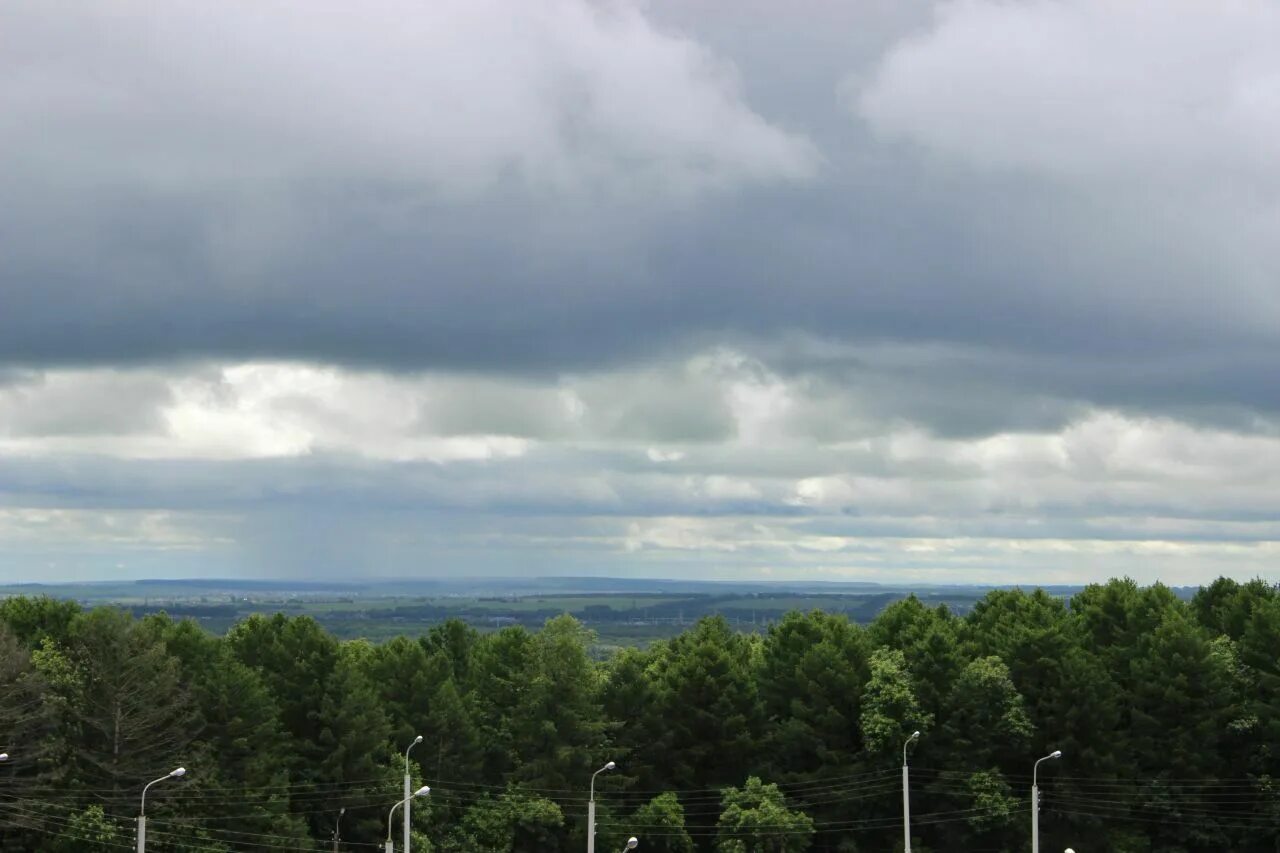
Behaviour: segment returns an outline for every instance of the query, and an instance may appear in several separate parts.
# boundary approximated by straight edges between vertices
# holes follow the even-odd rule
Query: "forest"
[[[464,853],[583,850],[592,776],[610,760],[617,768],[594,776],[598,851],[618,851],[633,834],[641,851],[743,853],[902,851],[902,762],[909,735],[912,832],[914,853],[1030,849],[1030,786],[1034,762],[1058,749],[1063,757],[1039,764],[1041,850],[1138,853],[1280,851],[1280,589],[1266,582],[1219,579],[1186,602],[1166,587],[1116,580],[1088,587],[1067,600],[1039,590],[992,590],[963,616],[907,596],[861,626],[841,614],[792,612],[761,633],[738,633],[722,617],[707,617],[670,639],[601,656],[590,631],[570,615],[555,616],[535,631],[516,625],[485,633],[456,620],[379,643],[334,638],[309,616],[250,615],[217,637],[191,621],[38,597],[11,597],[0,602],[0,779],[0,850],[63,853],[132,850],[142,787],[181,765],[187,774],[151,786],[146,804],[149,851],[379,850],[388,833],[388,810],[401,798],[406,750],[414,786],[430,785],[431,793],[413,803],[413,850]]]

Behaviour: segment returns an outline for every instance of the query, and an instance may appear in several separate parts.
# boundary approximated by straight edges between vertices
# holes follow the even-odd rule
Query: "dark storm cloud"
[[[221,13],[182,3],[146,26],[133,6],[107,31],[52,4],[11,4],[0,16],[26,46],[1,60],[11,80],[0,125],[10,142],[0,182],[11,202],[0,209],[0,360],[23,365],[165,361],[176,357],[290,357],[403,370],[431,368],[494,373],[588,371],[685,353],[724,341],[768,349],[785,337],[811,338],[860,352],[854,364],[791,356],[791,374],[876,392],[882,418],[902,417],[954,435],[1057,427],[1091,404],[1250,425],[1280,406],[1269,366],[1280,357],[1276,304],[1266,285],[1280,270],[1264,217],[1276,208],[1270,190],[1216,184],[1214,166],[1175,178],[1135,160],[1119,179],[1092,165],[1129,162],[1104,139],[1073,138],[1076,182],[1064,185],[1049,138],[1025,127],[1029,108],[1009,90],[1006,126],[982,94],[983,43],[964,40],[997,5],[960,3],[935,19],[929,3],[818,4],[811,19],[762,7],[730,16],[720,4],[656,4],[649,17],[592,18],[548,2],[528,19],[569,29],[563,42],[503,41],[501,8],[448,6],[440,28],[512,51],[510,65],[465,65],[471,79],[436,81],[451,60],[414,59],[415,36],[433,45],[429,31],[384,36],[357,28],[336,71],[290,60],[287,52],[329,46],[334,34],[320,26],[270,44],[288,6],[228,4]],[[1094,121],[1088,88],[1056,105],[1051,124],[1076,131]],[[910,364],[878,363],[861,351],[889,343],[933,353]],[[381,47],[407,83],[381,92],[368,62]],[[542,103],[508,80],[514,71],[537,75],[554,96]],[[696,121],[711,106],[732,125],[718,134],[680,132]],[[1080,3],[1082,27],[1112,25],[1103,5]],[[969,106],[989,120],[986,136],[949,117]],[[1057,69],[1016,53],[1032,80],[1058,80]],[[687,424],[687,438],[723,436],[723,423]],[[1178,21],[1162,23],[1174,56],[1183,36]],[[654,81],[652,63],[675,57],[676,72]],[[742,84],[724,83],[723,62],[737,63]],[[589,47],[558,64],[569,38]],[[203,25],[223,37],[216,50],[201,42]],[[631,63],[605,57],[626,47],[640,57]],[[701,93],[696,103],[681,100],[685,84]],[[372,15],[409,8],[385,2]],[[644,418],[619,414],[643,433]],[[1224,156],[1244,144],[1227,138]]]

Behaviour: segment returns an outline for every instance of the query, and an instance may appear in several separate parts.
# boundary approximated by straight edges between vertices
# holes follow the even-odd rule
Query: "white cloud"
[[[201,550],[227,545],[233,540],[210,531],[210,516],[161,510],[129,510],[93,511],[61,508],[0,508],[0,542],[8,548],[40,547],[76,551],[125,547],[153,550]]]
[[[1245,0],[1208,4],[1191,0],[1146,0],[1118,3],[1107,0],[1029,0],[1013,3],[990,0],[955,0],[940,6],[932,29],[893,48],[865,88],[849,92],[861,114],[884,134],[905,138],[979,166],[1019,169],[1063,179],[1099,179],[1126,183],[1151,178],[1213,190],[1205,175],[1237,182],[1260,182],[1272,192],[1280,186],[1280,168],[1274,155],[1280,127],[1280,8],[1267,0]]]
[[[421,380],[287,362],[255,362],[213,367],[198,367],[169,377],[134,416],[137,422],[135,430],[103,433],[86,428],[63,434],[57,432],[0,434],[0,452],[47,455],[64,453],[97,454],[117,458],[244,460],[332,453],[398,461],[419,460],[442,462],[514,457],[526,452],[530,443],[525,437],[479,433],[451,434],[422,428],[422,411],[431,405],[432,388]],[[76,421],[90,424],[118,413],[123,402],[103,389],[130,388],[158,377],[153,371],[68,370],[46,372],[40,383],[29,383],[0,394],[0,412],[21,407],[44,411],[54,405],[75,413]]]
[[[1198,326],[1221,336],[1272,342],[1280,328],[1280,298],[1274,286],[1280,270],[1280,105],[1280,6],[1266,0],[1205,3],[1195,0],[1024,0],[955,0],[939,6],[932,27],[892,48],[871,77],[845,81],[846,100],[886,144],[920,150],[933,172],[972,188],[975,227],[1022,291],[1039,293],[1036,303],[1066,314],[1092,312],[1131,317],[1134,331],[1158,313],[1166,325]]]
[[[716,502],[755,501],[763,497],[760,488],[747,479],[720,475],[710,475],[703,477],[691,477],[686,479],[687,487],[694,496]]]
[[[305,530],[311,510],[324,516],[328,546],[306,552],[315,561],[334,548],[349,563],[366,550],[393,567],[417,559],[408,544],[429,533],[433,548],[473,550],[477,541],[499,554],[525,547],[592,557],[601,567],[640,559],[658,571],[664,554],[707,570],[786,568],[815,575],[889,572],[894,567],[990,580],[1045,569],[1047,577],[1097,577],[1100,566],[1139,568],[1173,560],[1187,578],[1198,571],[1269,572],[1280,516],[1280,433],[1245,433],[1095,407],[1055,429],[948,438],[901,419],[865,419],[857,441],[821,439],[834,432],[818,420],[869,408],[868,387],[840,387],[799,374],[780,374],[758,358],[717,348],[679,363],[534,379],[471,378],[446,373],[394,374],[296,362],[257,362],[114,371],[65,369],[26,375],[0,389],[0,424],[23,407],[60,414],[60,424],[90,424],[117,408],[111,390],[144,388],[135,418],[108,431],[11,429],[0,438],[8,514],[0,538],[49,549],[62,540],[100,544],[105,550],[181,546],[191,551],[245,549],[276,561],[287,544],[273,530]],[[689,407],[725,407],[730,428],[695,442],[650,443],[655,433],[689,434],[689,425],[654,419],[643,429],[622,429],[626,408],[660,395]],[[531,530],[515,531],[513,518],[541,519]],[[424,512],[444,526],[422,531]],[[474,530],[466,535],[454,526],[464,517]]]
[[[467,197],[508,179],[535,191],[685,194],[742,183],[802,180],[812,175],[819,159],[806,139],[772,126],[743,103],[731,64],[687,38],[660,31],[631,2],[454,0],[367,0],[357,6],[335,0],[173,0],[159,5],[131,0],[96,6],[50,1],[4,4],[0,18],[8,43],[0,68],[8,83],[0,97],[0,122],[13,175],[28,169],[57,184],[123,183],[165,193],[232,184],[249,190],[271,180],[390,181]]]

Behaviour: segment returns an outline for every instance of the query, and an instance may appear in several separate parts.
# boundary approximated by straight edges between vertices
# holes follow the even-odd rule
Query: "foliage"
[[[73,814],[62,831],[54,838],[49,849],[51,853],[109,853],[127,844],[129,837],[116,822],[107,817],[102,807],[98,805],[91,805],[81,812]]]
[[[1185,603],[1162,585],[1143,587],[1127,579],[1088,587],[1068,601],[1039,590],[993,590],[963,617],[909,596],[864,627],[824,611],[789,614],[759,635],[740,634],[724,618],[706,618],[672,639],[600,659],[596,638],[571,616],[551,617],[541,630],[513,627],[482,634],[452,619],[417,637],[340,642],[308,617],[251,616],[219,638],[190,622],[37,598],[0,601],[0,753],[0,848],[7,852],[117,850],[130,845],[142,786],[181,764],[189,773],[151,788],[147,801],[149,832],[158,848],[196,851],[329,849],[339,812],[343,849],[375,849],[386,836],[386,811],[401,798],[406,747],[422,734],[408,761],[413,783],[434,789],[412,812],[415,849],[467,853],[581,850],[590,775],[610,759],[618,768],[596,777],[598,851],[619,849],[631,833],[658,853],[891,850],[900,845],[902,743],[916,729],[923,733],[910,752],[914,850],[1024,850],[1031,762],[1059,748],[1064,758],[1040,764],[1042,847],[1133,852],[1280,850],[1280,592],[1266,582],[1218,580]]]
[[[914,689],[904,653],[895,649],[880,648],[873,653],[870,662],[870,674],[865,690],[860,722],[864,744],[869,752],[880,755],[891,754],[916,730],[927,729],[933,719],[921,709]]]
[[[675,792],[666,792],[656,796],[636,810],[630,824],[636,831],[645,836],[644,846],[646,853],[693,853],[694,845],[686,829],[684,811]]]
[[[1013,795],[1008,784],[997,771],[980,771],[970,775],[965,781],[970,804],[970,813],[966,820],[969,826],[980,833],[988,833],[994,830],[1008,828],[1020,803]]]
[[[785,799],[775,784],[764,784],[758,777],[749,777],[742,789],[729,788],[724,794],[716,850],[720,853],[799,853],[809,848],[814,827],[812,819],[803,813],[788,809]]]
[[[482,799],[467,811],[460,825],[450,838],[445,850],[473,853],[511,853],[528,850],[555,851],[560,849],[560,832],[564,819],[559,806],[547,799],[530,795],[514,789],[506,792],[496,799]]]

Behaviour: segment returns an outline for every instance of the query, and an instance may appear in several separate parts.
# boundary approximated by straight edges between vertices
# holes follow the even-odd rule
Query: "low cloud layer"
[[[1191,582],[1207,571],[1266,573],[1280,537],[1280,436],[1244,433],[1103,410],[1081,411],[1056,429],[945,438],[909,422],[878,416],[875,399],[802,377],[784,377],[756,358],[722,348],[660,367],[544,382],[491,378],[466,382],[452,374],[397,375],[290,363],[203,365],[163,380],[143,371],[54,371],[0,392],[0,452],[8,461],[0,492],[22,496],[27,507],[6,513],[0,528],[10,572],[33,560],[65,561],[68,540],[113,564],[171,552],[175,561],[250,566],[255,570],[357,570],[371,562],[392,573],[453,570],[477,560],[493,569],[530,551],[547,571],[567,552],[603,571],[795,577],[890,577],[900,568],[937,581],[1063,580],[1112,571]],[[103,387],[150,389],[131,428],[98,416],[115,408],[99,391]],[[31,429],[14,413],[59,408],[63,430]],[[690,424],[685,408],[719,414],[708,424]]]
[[[1278,12],[1260,0],[1225,4],[962,0],[818,5],[802,16],[752,2],[730,16],[719,4],[567,0],[502,3],[331,2],[118,3],[95,10],[56,0],[0,7],[0,140],[0,428],[0,576],[136,574],[538,572],[1052,581],[1125,573],[1191,582],[1222,573],[1275,576],[1280,448],[1280,232]]]

